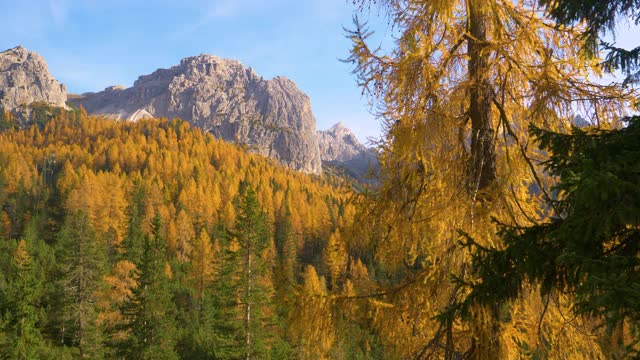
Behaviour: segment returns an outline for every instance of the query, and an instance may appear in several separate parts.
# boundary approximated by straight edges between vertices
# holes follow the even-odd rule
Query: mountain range
[[[167,69],[159,69],[147,75],[140,76],[131,87],[111,86],[99,92],[76,95],[67,93],[66,88],[49,73],[45,60],[38,54],[19,46],[0,53],[0,106],[16,114],[28,115],[28,104],[43,102],[56,107],[83,106],[89,114],[98,114],[118,120],[136,121],[145,117],[180,118],[224,140],[245,145],[253,152],[272,158],[293,169],[312,174],[320,174],[323,167],[336,167],[357,178],[361,178],[376,161],[375,153],[360,143],[351,131],[339,123],[327,130],[317,131],[309,97],[300,90],[292,80],[282,77],[265,80],[251,68],[246,67],[236,60],[225,59],[210,55],[199,55],[182,59],[179,64]]]

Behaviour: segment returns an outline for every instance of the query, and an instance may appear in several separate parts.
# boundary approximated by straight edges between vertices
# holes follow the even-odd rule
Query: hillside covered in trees
[[[393,41],[386,47],[372,47],[371,30],[356,17],[347,37],[353,42],[348,62],[385,128],[377,149],[379,169],[368,184],[353,183],[333,174],[305,175],[222,141],[178,119],[149,119],[131,123],[36,103],[30,105],[31,125],[19,127],[11,112],[0,112],[0,358],[21,359],[616,359],[640,358],[640,125],[638,93],[640,48],[625,50],[602,41],[602,35],[613,30],[620,18],[630,17],[640,24],[639,0],[527,0],[381,1],[357,0],[361,10],[377,7],[393,27]],[[624,71],[625,81],[605,83],[597,76],[616,70]],[[579,128],[572,123],[577,112],[586,119]]]
[[[163,120],[121,123],[77,112],[58,111],[58,116],[21,131],[13,128],[8,112],[3,119],[4,129],[0,135],[0,229],[1,245],[0,310],[2,314],[0,348],[4,358],[194,358],[261,358],[314,357],[314,334],[321,329],[316,322],[331,322],[331,316],[315,318],[316,297],[325,293],[349,277],[362,281],[368,275],[360,259],[347,257],[339,230],[354,218],[350,186],[337,178],[323,179],[298,173],[259,156],[249,154],[239,147],[212,138],[184,122]],[[324,351],[341,351],[357,345],[322,334]]]

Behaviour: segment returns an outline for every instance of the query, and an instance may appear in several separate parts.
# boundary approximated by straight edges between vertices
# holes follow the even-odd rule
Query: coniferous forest
[[[357,0],[356,8],[377,8],[395,28],[392,48],[376,48],[367,25],[356,17],[347,34],[353,46],[347,61],[384,125],[384,137],[377,143],[378,166],[364,183],[331,171],[308,176],[248,151],[247,146],[224,142],[181,119],[146,119],[135,122],[116,121],[75,108],[68,110],[33,103],[30,126],[22,126],[11,111],[0,112],[0,359],[640,359],[640,125],[638,93],[640,48],[625,50],[603,40],[624,17],[640,22],[640,0],[442,1]],[[593,76],[619,70],[625,81],[603,85]],[[572,122],[579,112],[589,123],[578,127]]]
[[[339,230],[352,221],[356,209],[350,201],[350,187],[339,177],[320,178],[303,175],[261,157],[247,154],[242,148],[216,140],[183,122],[166,120],[120,123],[76,111],[62,112],[42,126],[24,130],[6,129],[1,133],[2,191],[2,348],[6,358],[213,358],[283,358],[306,351],[312,357],[311,333],[323,330],[310,320],[313,304],[306,301],[341,286],[349,276],[364,280],[367,270],[360,259],[348,257]],[[331,349],[335,340],[328,336],[324,349]],[[11,115],[6,113],[5,124],[11,124]],[[315,269],[327,274],[326,281]],[[357,344],[344,344],[356,350]]]

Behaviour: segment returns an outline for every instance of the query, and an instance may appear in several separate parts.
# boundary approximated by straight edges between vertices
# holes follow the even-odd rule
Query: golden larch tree
[[[567,131],[576,112],[580,112],[601,128],[613,126],[633,97],[616,85],[603,85],[590,81],[590,75],[598,75],[597,59],[588,59],[581,53],[582,41],[577,29],[558,26],[546,17],[536,1],[457,0],[451,1],[385,0],[379,2],[390,20],[393,44],[390,50],[369,48],[370,33],[359,21],[349,35],[354,43],[349,60],[354,64],[359,83],[370,96],[384,124],[384,138],[379,142],[381,186],[361,204],[361,219],[370,219],[369,232],[352,231],[364,237],[348,241],[357,249],[359,241],[374,249],[377,270],[396,280],[385,286],[395,290],[386,292],[372,309],[378,318],[373,322],[383,341],[403,357],[445,357],[468,356],[487,358],[518,356],[523,340],[549,354],[563,347],[568,350],[558,358],[574,356],[580,345],[597,353],[597,347],[583,329],[564,327],[559,305],[555,316],[550,312],[541,320],[535,314],[543,313],[536,300],[526,298],[521,305],[528,309],[518,321],[505,321],[505,309],[472,308],[468,322],[438,321],[434,318],[461,296],[462,283],[473,280],[469,254],[458,246],[461,232],[473,237],[481,244],[499,246],[494,219],[507,224],[526,225],[543,220],[544,198],[549,198],[551,181],[538,165],[545,157],[529,139],[529,124],[547,129]],[[576,346],[569,346],[557,333],[566,333]],[[458,278],[458,283],[450,282],[452,272]],[[370,1],[362,0],[359,5],[366,7]],[[556,340],[551,344],[545,340],[549,336]]]

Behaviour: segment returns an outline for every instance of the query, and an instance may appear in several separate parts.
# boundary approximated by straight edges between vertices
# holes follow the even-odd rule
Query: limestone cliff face
[[[329,165],[337,166],[346,170],[354,177],[358,179],[363,180],[370,167],[377,167],[377,159],[374,153],[359,142],[353,133],[341,123],[338,123],[326,130],[318,131],[318,140],[322,162]]]
[[[71,101],[75,104],[84,106],[89,113],[105,114],[134,121],[144,117],[181,118],[225,140],[248,145],[252,151],[271,157],[294,169],[309,173],[321,173],[321,161],[316,132],[316,125],[309,99],[292,81],[282,77],[265,80],[249,68],[244,67],[240,62],[209,55],[202,55],[183,59],[179,65],[166,69],[160,69],[148,75],[140,76],[131,88],[112,86],[99,93],[89,93]]]
[[[50,74],[46,63],[40,55],[34,52],[31,52],[21,46],[0,52],[0,106],[7,110],[14,110],[23,105],[28,105],[35,102],[44,102],[54,106],[62,107],[66,107],[67,96],[65,86],[58,83]]]
[[[266,80],[239,62],[210,55],[201,55],[183,59],[180,64],[167,69],[160,69],[148,75],[140,76],[131,88],[112,86],[98,93],[89,93],[68,98],[73,104],[84,106],[89,113],[106,115],[125,120],[136,121],[148,117],[181,118],[225,140],[247,145],[250,150],[275,159],[287,166],[304,172],[318,174],[322,172],[322,162],[345,169],[357,177],[365,173],[372,163],[376,163],[375,155],[358,141],[352,132],[340,123],[325,131],[317,131],[309,99],[291,80],[282,77]],[[31,109],[23,106],[38,102],[66,108],[67,90],[52,77],[43,58],[36,53],[19,46],[0,53],[0,106],[13,112],[25,127],[29,124]]]
[[[318,131],[318,142],[320,147],[321,157],[323,161],[345,161],[350,160],[363,152],[367,152],[369,150],[358,141],[355,135],[340,122],[326,130]]]

